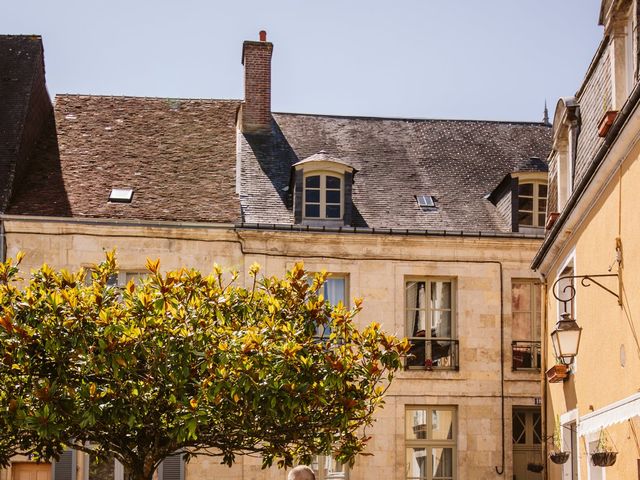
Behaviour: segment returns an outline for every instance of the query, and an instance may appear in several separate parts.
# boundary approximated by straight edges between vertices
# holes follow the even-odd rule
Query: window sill
[[[321,226],[330,227],[338,227],[345,226],[345,223],[343,219],[321,219],[303,218],[300,224],[305,225],[316,227],[323,227]]]

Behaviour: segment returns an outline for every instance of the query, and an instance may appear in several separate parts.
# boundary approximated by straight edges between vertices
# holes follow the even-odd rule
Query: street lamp
[[[556,328],[551,334],[553,346],[556,356],[563,364],[568,366],[573,362],[573,358],[577,355],[578,351],[582,328],[578,326],[576,320],[571,317],[569,312],[565,312],[561,314],[561,319],[556,323]]]

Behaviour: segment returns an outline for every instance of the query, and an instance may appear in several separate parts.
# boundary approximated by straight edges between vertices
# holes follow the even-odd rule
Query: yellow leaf
[[[190,401],[190,406],[191,404],[192,409],[196,409],[198,405],[198,402],[196,398],[192,398]]]
[[[89,390],[91,396],[93,397],[95,395],[96,391],[96,384],[92,382],[90,385]]]
[[[237,403],[238,402],[240,398],[236,392],[233,396],[234,403],[235,402]]]
[[[148,258],[147,257],[146,264],[146,268],[152,273],[157,274],[159,268],[160,262],[159,258],[154,261],[153,261]]]
[[[17,264],[21,263],[22,259],[24,258],[25,254],[23,251],[19,251],[16,255],[16,260]]]

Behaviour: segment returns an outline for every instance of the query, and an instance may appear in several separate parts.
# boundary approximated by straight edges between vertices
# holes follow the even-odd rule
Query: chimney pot
[[[259,33],[259,38],[261,42],[266,42],[267,37],[267,33],[265,30],[261,30]]]

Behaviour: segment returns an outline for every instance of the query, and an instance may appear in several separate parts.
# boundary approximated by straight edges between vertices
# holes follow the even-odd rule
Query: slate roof
[[[19,154],[25,121],[28,112],[30,96],[38,69],[44,68],[43,51],[41,37],[37,36],[13,35],[0,35],[0,212],[4,209],[10,189],[10,183],[14,174],[15,164]]]
[[[55,113],[56,130],[50,130],[38,143],[38,156],[31,162],[29,173],[14,195],[8,213],[28,215],[90,217],[198,222],[233,223],[240,220],[239,199],[235,192],[236,132],[235,123],[239,100],[193,100],[71,95],[56,96]],[[112,188],[133,188],[134,194],[131,204],[107,202]]]
[[[325,149],[327,157],[337,158],[355,169],[353,189],[353,227],[427,229],[460,231],[507,232],[511,229],[486,197],[509,172],[535,169],[546,170],[546,162],[529,157],[547,158],[551,142],[551,127],[541,123],[367,118],[279,113],[274,113],[273,135],[266,137],[236,135],[236,117],[240,100],[190,100],[153,98],[65,95],[56,97],[55,123],[41,139],[26,178],[19,185],[7,213],[44,216],[87,217],[192,222],[293,224],[291,166]],[[131,204],[107,202],[111,188],[132,188],[134,192]],[[437,208],[424,211],[418,206],[414,195],[435,196]],[[236,191],[236,164],[240,160],[240,196]]]
[[[357,169],[353,186],[353,226],[375,228],[426,229],[508,232],[510,227],[486,197],[509,172],[537,170],[546,171],[546,160],[551,146],[551,127],[543,123],[532,123],[450,120],[423,120],[368,118],[280,113],[274,115],[274,133],[268,142],[259,137],[244,137],[242,144],[241,200],[244,221],[250,223],[293,224],[289,185],[291,165],[322,150]],[[434,195],[437,208],[425,212],[416,204],[415,195]]]

